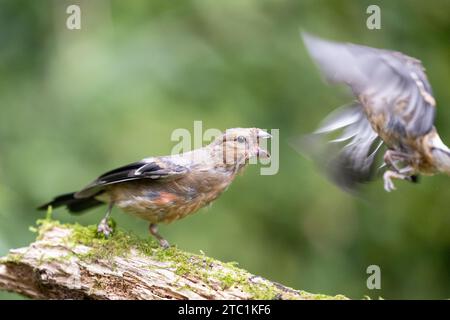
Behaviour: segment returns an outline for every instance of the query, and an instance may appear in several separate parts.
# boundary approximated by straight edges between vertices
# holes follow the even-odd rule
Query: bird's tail
[[[66,193],[68,194],[63,194],[56,197],[51,201],[42,205],[37,208],[39,210],[46,210],[50,206],[54,208],[60,207],[62,206],[66,206],[68,210],[72,213],[79,213],[88,209],[90,209],[103,204],[104,203],[94,198],[96,197],[80,198],[82,199],[75,198],[75,193]]]

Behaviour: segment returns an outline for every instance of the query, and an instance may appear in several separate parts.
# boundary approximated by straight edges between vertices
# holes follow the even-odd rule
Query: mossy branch
[[[172,247],[166,250],[159,248],[156,244],[119,230],[109,239],[101,239],[97,235],[95,226],[84,227],[79,225],[62,224],[49,218],[38,222],[38,227],[33,230],[38,234],[37,239],[27,247],[10,250],[8,255],[0,259],[0,289],[18,293],[31,298],[46,299],[213,299],[346,299],[342,296],[329,296],[309,293],[289,288],[254,275],[237,267],[235,263],[224,263],[205,256],[187,253]]]

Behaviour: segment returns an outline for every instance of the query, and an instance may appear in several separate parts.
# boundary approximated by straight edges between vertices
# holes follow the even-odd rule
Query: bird
[[[377,169],[386,168],[383,174],[384,188],[388,193],[396,189],[392,179],[398,179],[416,182],[419,175],[433,175],[439,173],[450,175],[450,150],[442,141],[434,125],[436,110],[436,103],[432,90],[421,61],[397,51],[381,49],[350,43],[344,43],[326,40],[302,31],[301,36],[308,52],[326,80],[332,84],[344,84],[350,88],[356,100],[332,112],[306,140],[306,149],[321,150],[316,145],[322,138],[332,136],[323,151],[327,160],[324,160],[327,173],[338,185],[349,191],[357,189],[361,184],[373,180],[376,169],[376,159],[380,158],[384,149],[383,164]],[[328,155],[326,150],[333,150]]]
[[[260,146],[260,140],[272,138],[268,132],[258,128],[229,128],[207,146],[187,152],[165,156],[149,157],[141,160],[109,171],[101,175],[81,190],[57,196],[51,201],[37,208],[44,211],[49,207],[55,208],[65,206],[70,213],[77,214],[103,204],[108,204],[106,214],[98,225],[97,231],[109,238],[114,230],[108,223],[111,212],[114,206],[118,207],[127,213],[150,222],[149,230],[163,248],[169,248],[169,242],[160,235],[157,227],[159,223],[169,223],[183,218],[210,204],[222,194],[228,188],[235,178],[247,165],[252,157],[270,158],[270,154]]]

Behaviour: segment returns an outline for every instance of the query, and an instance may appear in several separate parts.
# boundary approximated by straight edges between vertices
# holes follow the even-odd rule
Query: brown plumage
[[[327,79],[333,83],[344,83],[350,87],[357,100],[354,104],[337,110],[330,115],[313,135],[313,138],[339,131],[343,133],[328,145],[346,144],[335,156],[326,155],[331,160],[325,165],[332,178],[341,186],[351,190],[359,183],[371,180],[373,171],[374,160],[384,144],[387,148],[383,158],[388,169],[384,174],[384,189],[389,192],[395,189],[392,178],[414,181],[418,174],[432,175],[439,172],[450,174],[450,150],[441,140],[434,126],[436,103],[422,65],[419,60],[397,52],[346,43],[331,42],[303,33],[304,42],[311,56]]]
[[[50,202],[43,205],[38,209],[45,209],[49,206],[57,207],[65,205],[71,213],[77,213],[104,203],[110,204],[106,215],[99,225],[98,231],[108,235],[113,231],[108,225],[108,217],[113,206],[117,206],[126,212],[150,222],[150,231],[159,241],[162,246],[168,247],[168,242],[159,235],[156,227],[158,223],[168,223],[182,218],[209,204],[220,196],[228,187],[237,175],[247,165],[250,158],[260,156],[269,157],[268,153],[259,146],[260,139],[270,138],[269,134],[261,129],[253,128],[236,128],[228,130],[209,145],[203,148],[181,154],[175,155],[148,158],[110,171],[102,175],[80,191],[59,196]]]

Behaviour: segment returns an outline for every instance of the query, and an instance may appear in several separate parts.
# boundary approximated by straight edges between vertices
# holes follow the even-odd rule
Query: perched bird
[[[234,128],[228,130],[207,146],[193,151],[175,155],[146,158],[140,161],[123,166],[103,174],[80,191],[61,195],[38,208],[43,210],[50,206],[55,207],[66,206],[71,213],[78,213],[105,203],[109,204],[106,214],[98,226],[98,231],[109,236],[113,230],[108,224],[108,219],[114,205],[127,212],[150,222],[149,231],[159,242],[161,246],[166,248],[170,245],[158,232],[157,223],[168,223],[182,218],[196,211],[212,202],[226,190],[238,173],[242,171],[251,157],[270,157],[267,151],[260,147],[260,140],[272,137],[267,132],[257,128]]]
[[[333,156],[327,155],[329,160],[326,164],[328,173],[341,186],[349,190],[373,178],[375,158],[383,145],[387,149],[384,155],[384,166],[388,167],[384,174],[384,189],[389,192],[395,189],[392,179],[400,179],[415,181],[419,174],[430,175],[441,173],[450,174],[450,150],[441,140],[434,125],[436,103],[422,65],[420,61],[399,52],[373,48],[349,43],[341,43],[324,40],[305,33],[302,36],[310,55],[330,83],[343,83],[350,87],[356,99],[353,104],[340,108],[327,117],[311,137],[339,134],[329,143],[327,149],[340,144],[346,144]]]

